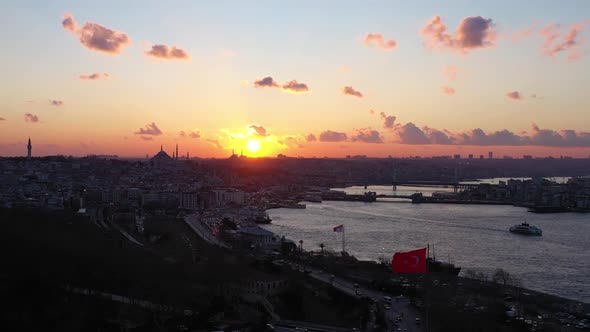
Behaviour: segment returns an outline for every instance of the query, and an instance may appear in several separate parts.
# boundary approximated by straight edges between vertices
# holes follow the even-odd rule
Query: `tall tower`
[[[27,159],[31,159],[32,153],[32,145],[30,137],[29,137],[28,141],[27,150],[28,150]]]
[[[176,159],[178,159],[178,144],[176,144]]]

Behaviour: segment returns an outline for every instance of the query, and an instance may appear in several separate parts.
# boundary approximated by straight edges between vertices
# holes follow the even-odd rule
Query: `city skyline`
[[[586,158],[590,155],[590,124],[586,118],[590,103],[584,96],[590,86],[588,45],[590,4],[577,0],[567,5],[546,1],[533,6],[503,2],[491,4],[456,1],[449,5],[421,2],[424,6],[385,2],[363,4],[324,2],[283,5],[267,2],[252,5],[217,2],[213,4],[184,3],[176,8],[155,2],[140,7],[135,1],[116,6],[74,4],[63,1],[44,3],[27,1],[10,5],[3,11],[0,35],[14,44],[0,55],[6,74],[0,94],[0,156],[25,156],[28,136],[33,139],[33,156],[111,154],[133,158],[156,154],[160,146],[178,146],[195,157],[228,157],[233,149],[249,156],[343,157],[347,155],[390,156],[486,155],[491,150],[498,156],[567,156]]]

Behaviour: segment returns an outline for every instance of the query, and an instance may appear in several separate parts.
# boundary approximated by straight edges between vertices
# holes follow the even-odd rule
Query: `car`
[[[386,305],[383,307],[387,310],[391,309],[392,308],[388,305]]]
[[[361,296],[362,294],[363,293],[359,290],[356,290],[356,295]]]
[[[415,323],[418,324],[422,323],[421,322],[421,319],[417,317],[415,319]]]
[[[354,288],[359,288],[359,284],[356,283],[354,284],[353,285]]]

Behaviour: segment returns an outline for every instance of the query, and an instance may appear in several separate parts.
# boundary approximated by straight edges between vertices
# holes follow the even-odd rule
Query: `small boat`
[[[254,213],[253,218],[254,222],[258,224],[270,224],[272,220],[271,219],[266,212],[262,210],[263,211],[256,211],[258,212]]]
[[[509,228],[509,232],[525,235],[543,236],[542,235],[542,231],[539,227],[533,226],[525,222],[524,222],[519,225],[516,225]]]

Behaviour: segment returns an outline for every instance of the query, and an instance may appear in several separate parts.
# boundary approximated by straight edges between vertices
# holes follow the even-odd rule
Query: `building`
[[[474,155],[473,154],[469,154],[468,157],[470,159],[474,159]]]
[[[231,204],[242,205],[244,204],[245,196],[244,192],[240,190],[232,189],[218,188],[213,190],[216,205],[220,205]]]
[[[488,159],[493,159],[493,152],[491,151],[489,152],[488,153]]]
[[[27,157],[29,159],[31,159],[32,155],[32,145],[30,137],[29,136],[27,148],[28,152]]]
[[[183,192],[182,194],[181,192],[180,203],[180,208],[185,209],[194,210],[199,208],[198,196],[198,192]]]
[[[257,226],[253,226],[255,227],[241,228],[238,231],[242,240],[243,241],[248,243],[256,247],[261,248],[268,248],[274,244],[275,244],[274,237],[274,233]]]
[[[150,159],[150,163],[153,167],[160,168],[170,166],[174,164],[174,159],[167,154],[163,149],[163,146],[161,146],[161,150],[155,155]]]

